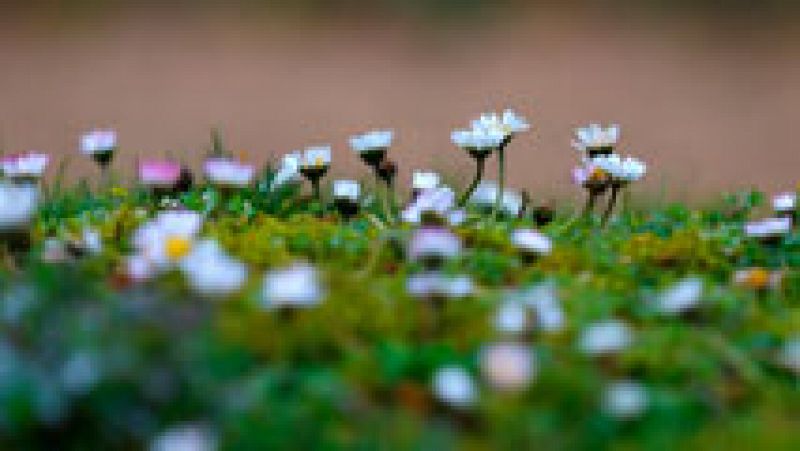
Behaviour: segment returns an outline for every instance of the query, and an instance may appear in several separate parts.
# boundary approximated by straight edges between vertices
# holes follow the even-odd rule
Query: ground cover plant
[[[136,181],[123,182],[111,172],[118,142],[113,131],[94,131],[82,137],[80,149],[98,163],[98,180],[70,184],[63,175],[40,181],[50,157],[36,153],[5,156],[0,163],[0,239],[3,259],[0,282],[0,446],[4,449],[632,449],[797,449],[800,362],[800,234],[796,227],[796,193],[781,193],[770,200],[756,191],[731,195],[700,209],[679,204],[633,205],[630,192],[648,169],[642,161],[619,155],[619,127],[594,125],[576,130],[574,181],[587,197],[582,208],[538,203],[534,195],[515,191],[504,182],[504,152],[514,152],[514,136],[531,128],[525,119],[508,112],[484,115],[451,135],[456,154],[475,160],[475,175],[458,193],[433,172],[415,171],[410,190],[394,184],[399,167],[391,161],[393,131],[374,131],[351,138],[354,158],[361,158],[374,181],[328,180],[331,149],[321,145],[285,155],[278,164],[261,169],[232,157],[217,132],[201,175],[172,160],[141,160]],[[498,158],[497,182],[487,180],[485,161]]]

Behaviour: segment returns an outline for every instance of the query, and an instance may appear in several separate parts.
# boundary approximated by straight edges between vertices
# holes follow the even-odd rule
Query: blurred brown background
[[[551,4],[514,1],[448,0],[298,1],[166,2],[153,7],[134,2],[42,1],[0,5],[0,147],[7,152],[35,149],[74,157],[69,170],[76,175],[92,174],[91,164],[77,155],[77,136],[82,130],[96,126],[117,128],[123,150],[116,168],[129,168],[137,155],[162,155],[167,150],[196,164],[207,146],[210,127],[220,126],[230,147],[246,151],[250,159],[261,162],[306,145],[329,142],[334,145],[335,175],[366,175],[346,146],[347,135],[375,127],[394,127],[399,138],[393,152],[406,177],[412,168],[434,168],[467,179],[471,170],[469,159],[449,143],[449,132],[484,110],[513,106],[534,122],[534,132],[521,137],[509,150],[510,182],[546,196],[569,192],[569,170],[576,157],[570,147],[571,129],[591,120],[623,124],[623,150],[649,161],[651,172],[643,189],[676,199],[757,184],[767,190],[792,188],[799,179],[800,21],[792,2],[560,2]]]

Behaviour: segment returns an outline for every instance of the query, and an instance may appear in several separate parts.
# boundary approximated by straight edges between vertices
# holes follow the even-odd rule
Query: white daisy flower
[[[412,177],[412,190],[420,190],[433,189],[439,187],[441,182],[441,178],[439,174],[435,172],[418,171],[414,171]]]
[[[100,154],[113,153],[117,146],[117,136],[115,131],[111,130],[93,130],[81,136],[81,151],[84,155],[93,156]]]
[[[490,209],[494,207],[499,188],[497,183],[493,181],[482,181],[476,188],[469,200],[471,204],[484,209]],[[504,190],[502,198],[501,208],[504,213],[510,216],[517,216],[522,209],[523,201],[522,197],[519,193],[509,190]]]
[[[202,225],[202,218],[200,214],[190,211],[161,211],[156,218],[141,226],[136,231],[133,238],[133,244],[137,250],[137,254],[141,256],[157,270],[169,269],[178,263],[191,252],[194,241]]]
[[[602,404],[606,413],[618,419],[625,420],[629,420],[640,416],[647,410],[649,403],[649,398],[647,390],[643,385],[637,382],[625,380],[614,382],[608,385],[603,393]]]
[[[624,323],[618,320],[607,320],[589,325],[582,333],[579,342],[579,348],[584,352],[591,355],[600,355],[616,353],[621,351],[629,346],[633,340],[633,334],[629,327]]]
[[[239,188],[244,187],[250,184],[254,178],[255,174],[255,166],[230,159],[222,158],[212,158],[205,161],[204,166],[205,175],[212,184],[225,187],[235,187]]]
[[[409,259],[413,261],[424,260],[432,258],[439,259],[449,259],[457,257],[460,253],[461,249],[461,242],[458,236],[444,228],[434,227],[422,227],[414,232],[409,242],[408,253]]]
[[[81,241],[84,249],[94,256],[101,253],[103,249],[102,237],[100,233],[97,229],[90,227],[84,227],[81,234]]]
[[[630,157],[622,158],[615,154],[605,156],[599,156],[591,159],[591,163],[595,166],[601,169],[608,174],[611,178],[612,183],[618,183],[625,184],[640,180],[646,174],[647,168],[645,163],[637,159]]]
[[[174,426],[161,433],[153,439],[149,446],[149,451],[216,451],[218,448],[217,440],[213,433],[205,426],[198,424],[187,423]]]
[[[474,291],[474,286],[471,278],[467,275],[448,275],[434,271],[411,275],[407,280],[406,285],[406,289],[409,295],[421,299],[426,299],[443,297],[450,299],[457,299],[464,298],[471,295]]]
[[[618,142],[620,134],[620,127],[615,124],[611,125],[607,128],[603,128],[600,124],[593,123],[585,127],[575,129],[576,138],[572,144],[575,149],[581,152],[586,152],[589,156],[604,155],[608,155],[612,153],[614,148]]]
[[[226,254],[217,241],[206,239],[197,241],[188,255],[182,259],[179,265],[191,288],[199,294],[207,296],[224,296],[238,291],[244,284],[247,278],[247,266]]]
[[[797,193],[793,192],[788,192],[775,195],[772,199],[772,203],[773,209],[776,213],[789,213],[794,212],[797,208]]]
[[[552,280],[548,280],[532,286],[521,291],[520,296],[528,306],[534,309],[536,316],[536,321],[537,327],[546,332],[557,332],[563,329],[565,322],[565,316],[558,295],[556,283]]]
[[[272,180],[271,189],[275,189],[278,187],[288,183],[299,182],[301,176],[300,171],[300,167],[303,156],[301,152],[295,151],[283,156],[280,167]]]
[[[333,194],[334,198],[339,199],[347,200],[351,202],[357,202],[360,196],[360,185],[357,181],[351,180],[335,180],[333,183]]]
[[[300,165],[300,169],[325,168],[331,164],[331,146],[316,146],[307,148],[304,153]]]
[[[456,366],[446,366],[437,370],[434,375],[431,385],[432,391],[435,397],[444,403],[456,408],[465,408],[471,406],[476,402],[478,395],[478,391],[477,386],[472,376],[463,368]]]
[[[0,231],[6,230],[10,230],[27,227],[35,214],[37,210],[39,199],[39,189],[36,185],[26,184],[18,184],[0,181]]]
[[[526,228],[520,228],[514,230],[511,234],[511,243],[517,250],[523,253],[535,255],[549,255],[552,251],[553,246],[552,241],[547,235],[532,229]]]
[[[515,343],[507,342],[489,345],[481,352],[481,369],[489,384],[497,390],[506,391],[521,391],[529,386],[537,372],[537,367],[533,352],[525,346]]]
[[[426,212],[432,212],[444,218],[448,218],[450,212],[453,212],[455,207],[455,193],[450,187],[440,187],[420,190],[415,199],[402,211],[401,216],[404,221],[409,223],[416,224],[420,222],[422,214]]]
[[[481,115],[479,119],[471,121],[473,130],[482,130],[502,133],[505,137],[509,137],[514,134],[524,132],[530,130],[530,124],[521,116],[510,109],[506,109],[501,115],[494,113],[485,113]]]
[[[14,180],[37,180],[41,178],[49,162],[49,155],[35,152],[28,152],[28,153],[17,155],[11,155],[0,158],[0,172],[5,177]]]
[[[391,146],[394,135],[393,131],[389,130],[375,130],[359,135],[355,135],[350,138],[350,145],[353,150],[358,153],[371,152],[384,152]]]
[[[657,295],[655,299],[655,306],[661,312],[667,315],[676,315],[695,308],[699,305],[703,293],[704,283],[700,277],[692,276],[683,279]]]
[[[529,321],[528,310],[525,304],[515,299],[508,299],[501,303],[494,317],[494,326],[497,331],[506,334],[521,334],[528,330],[528,325]]]
[[[475,158],[483,158],[501,146],[506,138],[502,130],[473,129],[471,130],[456,130],[451,133],[451,141],[457,146],[467,151]]]
[[[795,336],[788,339],[783,345],[778,354],[778,362],[780,365],[796,374],[800,375],[800,336]]]
[[[294,308],[303,308],[312,307],[318,304],[323,300],[324,294],[318,271],[314,267],[304,263],[298,263],[287,268],[272,270],[265,274],[262,287],[262,305],[268,309],[285,307]]]
[[[752,238],[763,239],[776,238],[790,233],[792,229],[792,222],[791,218],[769,218],[761,220],[748,222],[744,226],[744,231],[745,235]]]

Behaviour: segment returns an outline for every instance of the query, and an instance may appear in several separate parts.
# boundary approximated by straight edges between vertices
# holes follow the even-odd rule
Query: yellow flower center
[[[167,257],[172,260],[177,260],[185,256],[190,252],[191,244],[189,240],[183,237],[170,236],[166,239],[165,246],[165,252]]]
[[[766,269],[762,268],[753,268],[747,272],[747,274],[742,283],[747,287],[754,290],[759,290],[767,287],[769,283],[770,279],[770,274]]]
[[[596,181],[604,179],[606,176],[606,172],[602,169],[598,167],[594,167],[592,171],[589,176],[590,180]]]
[[[314,160],[314,165],[318,167],[320,167],[324,165],[324,160],[321,156],[317,156]]]

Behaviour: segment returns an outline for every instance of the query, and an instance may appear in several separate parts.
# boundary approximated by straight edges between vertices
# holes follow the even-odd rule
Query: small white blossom
[[[649,402],[649,398],[647,390],[642,384],[632,381],[618,381],[610,384],[604,391],[602,404],[605,411],[610,415],[618,419],[627,420],[641,416],[647,409]]]
[[[139,254],[154,266],[158,270],[165,270],[176,264],[190,252],[195,238],[199,232],[202,225],[202,217],[198,213],[190,211],[161,211],[156,218],[140,226],[134,234],[133,243]]]
[[[409,243],[408,253],[410,260],[415,261],[422,259],[433,257],[438,258],[454,258],[458,256],[461,250],[460,238],[445,228],[433,227],[423,227],[414,232]]]
[[[481,369],[489,384],[496,389],[503,391],[521,391],[529,386],[536,374],[537,370],[534,355],[530,349],[520,344],[508,342],[489,345],[484,349],[481,355]]]
[[[780,365],[796,374],[800,375],[800,336],[795,336],[788,339],[783,345],[778,354],[778,361]]]
[[[21,228],[28,226],[38,207],[39,195],[39,189],[37,186],[28,184],[16,184],[3,181],[0,181],[0,231]]]
[[[304,151],[300,167],[303,168],[321,168],[329,166],[331,162],[331,146],[316,146],[314,147],[309,147]]]
[[[788,234],[792,229],[792,222],[791,218],[769,218],[761,220],[745,223],[744,230],[745,235],[752,238],[770,238],[782,236]]]
[[[253,165],[240,162],[231,159],[219,158],[207,159],[204,165],[205,175],[211,183],[221,186],[234,187],[243,187],[249,185],[255,177],[255,168]]]
[[[549,255],[552,251],[553,246],[552,241],[547,235],[532,229],[524,228],[514,230],[511,234],[511,243],[521,252],[539,255]]]
[[[473,130],[484,130],[492,132],[500,132],[506,137],[510,136],[514,134],[524,132],[530,130],[530,124],[521,116],[510,109],[506,109],[501,115],[494,113],[485,113],[481,115],[479,119],[471,121]]]
[[[94,130],[81,136],[81,151],[84,155],[91,156],[100,153],[105,153],[114,151],[117,146],[117,136],[115,131],[111,130]]]
[[[620,127],[615,124],[611,125],[607,128],[603,128],[600,124],[593,123],[585,127],[575,129],[576,138],[572,144],[575,149],[581,152],[585,152],[592,149],[613,148],[618,142],[620,134]]]
[[[495,204],[499,189],[498,183],[491,181],[482,181],[476,188],[469,200],[470,203],[481,208],[492,208]],[[511,216],[517,216],[521,210],[523,203],[522,196],[517,192],[509,190],[505,190],[502,197],[501,204],[502,211]]]
[[[84,248],[91,254],[96,255],[101,253],[103,249],[102,237],[100,233],[97,229],[89,227],[84,227],[82,231],[81,241]]]
[[[520,294],[525,303],[534,309],[536,313],[537,326],[542,330],[546,332],[557,332],[563,329],[565,321],[565,316],[558,297],[557,286],[553,280],[547,280],[523,290]]]
[[[217,440],[213,433],[204,426],[197,424],[188,423],[172,427],[163,432],[153,439],[149,446],[149,451],[214,451],[218,449]]]
[[[243,286],[247,278],[247,268],[245,264],[236,260],[225,253],[217,241],[207,239],[197,241],[188,255],[180,261],[180,266],[191,288],[199,294],[207,296],[224,296],[235,292]]]
[[[691,276],[681,280],[657,295],[655,299],[656,308],[661,312],[668,315],[676,315],[695,308],[700,302],[704,287],[704,281],[700,278],[695,276]]]
[[[359,153],[371,151],[382,151],[388,149],[392,143],[394,135],[393,131],[389,130],[375,130],[360,135],[352,136],[350,139],[350,145],[353,150]]]
[[[312,307],[321,302],[324,295],[319,279],[318,271],[312,266],[303,263],[299,263],[287,268],[272,270],[265,274],[262,287],[262,303],[265,308],[288,307],[299,308]]]
[[[601,156],[596,157],[591,160],[592,164],[606,172],[611,177],[612,182],[621,183],[630,183],[640,180],[646,174],[647,168],[645,163],[637,159],[630,157],[623,158],[614,154],[615,155]]]
[[[175,184],[180,177],[181,171],[180,163],[164,160],[148,160],[140,163],[139,168],[139,180],[143,185],[157,187],[169,187]]]
[[[451,141],[457,146],[465,150],[478,154],[487,154],[500,147],[507,136],[500,130],[476,129],[471,130],[456,130],[451,133]]]
[[[599,355],[616,353],[628,347],[633,342],[633,334],[628,326],[623,322],[616,320],[607,320],[589,325],[583,332],[579,341],[579,348],[584,352],[591,355]]]
[[[417,190],[424,190],[433,189],[438,188],[441,182],[441,179],[439,174],[435,172],[431,172],[415,171],[412,176],[412,189]]]
[[[333,184],[333,197],[339,199],[345,199],[354,202],[358,201],[360,194],[360,185],[357,181],[351,180],[335,180]]]
[[[5,177],[12,179],[39,179],[43,174],[49,162],[49,156],[45,154],[34,152],[18,155],[11,155],[0,158],[0,172]]]
[[[409,276],[406,283],[406,289],[409,295],[422,299],[441,297],[452,299],[457,299],[466,297],[472,294],[474,290],[474,286],[471,278],[467,275],[459,275],[453,276],[433,271],[431,272],[425,272]]]
[[[523,334],[528,328],[528,309],[524,304],[514,299],[508,299],[500,304],[494,318],[494,323],[495,329],[499,332],[507,334]]]
[[[421,190],[413,202],[412,202],[401,212],[401,216],[404,221],[409,223],[416,224],[420,222],[422,214],[426,212],[432,212],[449,219],[448,214],[455,211],[455,193],[450,187],[437,187],[439,188],[425,189]]]
[[[455,366],[447,366],[439,369],[435,372],[432,382],[432,390],[435,397],[441,401],[456,408],[465,408],[474,404],[478,396],[478,392],[477,387],[473,378],[465,369]]]
[[[793,192],[787,192],[776,195],[772,198],[772,202],[773,210],[778,213],[783,213],[792,212],[796,210],[797,206],[797,193]]]
[[[280,167],[276,173],[271,183],[271,189],[274,189],[285,184],[300,181],[300,173],[299,171],[301,163],[303,157],[301,152],[295,151],[283,156]]]

